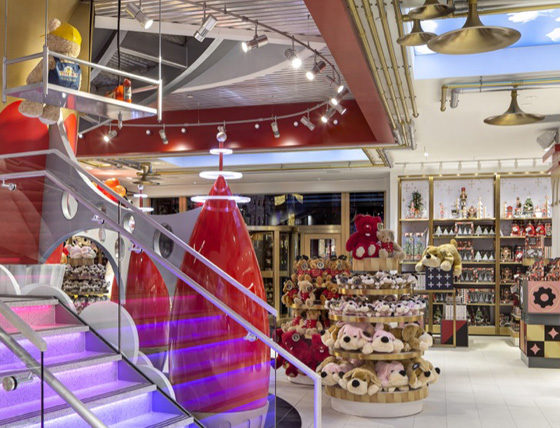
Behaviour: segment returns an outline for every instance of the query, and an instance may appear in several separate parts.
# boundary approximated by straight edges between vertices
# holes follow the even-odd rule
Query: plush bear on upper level
[[[377,236],[377,232],[382,222],[381,218],[365,215],[358,214],[354,220],[356,231],[350,237],[346,243],[346,250],[352,253],[352,256],[356,259],[378,257],[380,246]]]

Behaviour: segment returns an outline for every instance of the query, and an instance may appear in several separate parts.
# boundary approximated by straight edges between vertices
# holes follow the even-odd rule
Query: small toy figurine
[[[471,205],[468,210],[467,214],[467,218],[477,218],[477,211],[474,206]]]
[[[440,205],[440,218],[443,219],[445,218],[445,212],[443,203],[438,204]]]
[[[523,206],[523,215],[526,217],[533,217],[534,211],[534,205],[530,197],[527,197],[527,198]]]
[[[506,217],[507,218],[513,218],[513,208],[510,204],[507,208]]]
[[[518,217],[522,215],[522,205],[519,195],[516,199],[515,211],[514,212],[515,217]]]
[[[460,209],[462,210],[466,209],[467,201],[466,187],[462,187],[459,199],[460,199]]]
[[[482,218],[485,216],[483,215],[484,209],[483,204],[481,198],[482,197],[479,197],[478,206],[477,215],[478,213],[478,218]]]

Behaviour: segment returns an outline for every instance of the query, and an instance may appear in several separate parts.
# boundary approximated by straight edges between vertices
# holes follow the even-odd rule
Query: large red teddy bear
[[[382,225],[382,220],[379,216],[374,217],[372,216],[359,214],[355,218],[356,231],[350,237],[346,243],[346,250],[352,253],[353,258],[358,259],[362,259],[368,257],[378,257],[379,255],[380,244],[377,237],[378,228]]]

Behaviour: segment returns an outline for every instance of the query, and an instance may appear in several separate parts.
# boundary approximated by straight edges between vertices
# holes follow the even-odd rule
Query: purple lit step
[[[22,320],[28,324],[35,330],[35,326],[47,326],[56,324],[55,314],[55,306],[51,305],[39,305],[35,306],[16,306],[11,308]],[[0,327],[10,333],[16,331],[8,320],[0,316]]]

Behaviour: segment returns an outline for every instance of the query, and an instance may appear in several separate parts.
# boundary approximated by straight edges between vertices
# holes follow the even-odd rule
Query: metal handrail
[[[0,160],[16,158],[29,157],[48,155],[55,155],[71,167],[75,169],[81,174],[94,183],[114,198],[127,209],[139,215],[143,215],[146,221],[163,235],[170,239],[180,247],[232,285],[243,294],[275,317],[279,317],[276,309],[248,289],[226,272],[224,271],[178,237],[152,218],[140,210],[125,199],[116,193],[104,183],[82,168],[80,164],[70,159],[58,150],[54,149],[43,150],[0,155]],[[28,174],[37,172],[41,173],[41,171],[25,171],[20,173],[16,173],[0,174],[0,179],[10,180],[11,179],[28,178],[19,175],[22,174]]]
[[[29,340],[40,352],[45,352],[47,349],[47,345],[44,339],[41,337],[16,313],[5,303],[0,299],[0,315],[4,316],[15,328],[23,334],[25,338]]]
[[[63,384],[46,368],[38,362],[12,337],[3,329],[0,326],[0,341],[9,349],[26,365],[29,370],[39,378],[44,380],[79,416],[91,426],[97,428],[106,428],[107,426],[94,414]],[[4,309],[2,305],[8,306],[4,302],[0,302],[0,310]],[[28,328],[30,327],[20,319]]]

